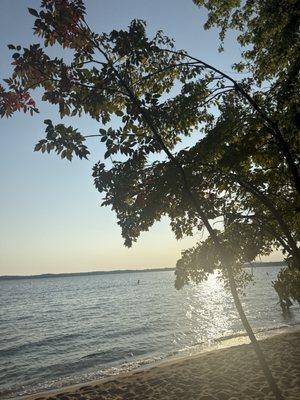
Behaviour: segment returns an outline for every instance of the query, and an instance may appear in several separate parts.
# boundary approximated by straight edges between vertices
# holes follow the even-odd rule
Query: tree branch
[[[227,74],[207,63],[203,61],[184,53],[179,52],[168,49],[163,50],[174,54],[181,55],[198,62],[202,65],[211,70],[219,74],[233,83],[235,88],[249,103],[253,108],[262,118],[265,122],[268,127],[271,128],[271,131],[277,142],[279,148],[285,158],[292,176],[293,176],[294,184],[299,195],[300,193],[300,178],[299,174],[298,169],[291,154],[289,147],[283,136],[281,131],[278,126],[260,107],[255,101],[242,87],[238,82]]]

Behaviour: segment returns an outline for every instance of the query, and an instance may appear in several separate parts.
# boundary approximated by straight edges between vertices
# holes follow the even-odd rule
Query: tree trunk
[[[258,358],[260,364],[270,388],[274,394],[276,400],[284,400],[280,392],[269,368],[259,344],[248,321],[239,298],[235,282],[231,264],[226,262],[226,258],[223,253],[223,249],[218,237],[212,227],[206,215],[197,199],[193,194],[186,176],[184,169],[165,144],[152,119],[148,112],[142,105],[137,97],[131,88],[114,67],[112,63],[111,66],[115,71],[120,83],[125,89],[134,105],[136,106],[144,120],[152,132],[154,137],[158,142],[165,153],[173,165],[175,170],[181,179],[183,184],[183,188],[192,205],[202,220],[214,242],[221,262],[227,269],[231,293],[236,307],[244,327],[249,337]],[[107,57],[108,63],[110,59]]]
[[[248,320],[245,313],[239,297],[231,265],[230,256],[228,261],[228,258],[226,254],[224,254],[224,250],[218,236],[212,227],[205,213],[202,209],[197,199],[192,192],[183,168],[178,161],[166,147],[158,132],[154,131],[163,149],[170,160],[181,177],[184,189],[186,194],[208,231],[214,243],[222,265],[224,266],[228,273],[228,277],[230,289],[235,305],[242,323],[247,333],[262,369],[270,388],[274,395],[276,400],[282,400],[284,399],[276,383],[259,344]],[[155,127],[151,128],[155,130]]]
[[[227,258],[224,254],[222,246],[217,235],[213,229],[206,215],[198,201],[192,192],[184,170],[172,153],[167,149],[162,139],[152,123],[151,118],[148,123],[148,124],[157,139],[161,145],[164,151],[174,166],[174,169],[180,174],[183,184],[183,186],[187,196],[190,200],[209,233],[216,247],[221,263],[227,269],[230,288],[234,302],[242,323],[248,335],[269,386],[274,395],[276,400],[283,400],[283,397],[276,383],[259,344],[244,311],[243,307],[239,298],[235,281],[231,265],[227,260]],[[147,112],[144,112],[144,117],[147,122],[148,116]]]
[[[254,350],[256,354],[262,369],[270,387],[274,395],[276,400],[283,400],[283,398],[275,380],[265,359],[264,355],[260,346],[257,340],[249,322],[246,316],[238,294],[236,286],[232,269],[231,265],[225,265],[228,272],[229,283],[232,296],[234,300],[235,306],[238,312],[243,325],[249,337]]]
[[[141,113],[145,119],[162,148],[174,166],[174,170],[179,174],[182,180],[184,190],[191,203],[200,217],[209,233],[214,243],[222,265],[224,266],[228,273],[229,285],[234,302],[242,323],[248,335],[269,386],[274,395],[276,400],[282,400],[284,399],[276,383],[259,344],[244,311],[243,307],[239,298],[235,281],[231,265],[228,261],[228,257],[224,254],[224,251],[218,237],[201,207],[197,199],[192,192],[184,170],[182,166],[165,145],[162,138],[157,131],[151,119],[146,111],[141,106]]]

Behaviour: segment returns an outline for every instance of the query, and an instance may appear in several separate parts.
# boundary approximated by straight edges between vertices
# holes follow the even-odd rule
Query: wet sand
[[[230,400],[245,400],[274,399],[265,380],[251,345],[244,344],[238,346],[212,351],[188,358],[170,361],[145,370],[141,370],[85,384],[68,387],[60,390],[24,397],[27,399],[76,400],[87,400],[91,399],[104,400],[153,400],[157,399],[168,400]],[[300,400],[300,331],[295,332],[282,334],[260,341],[267,360],[285,399],[290,400]]]

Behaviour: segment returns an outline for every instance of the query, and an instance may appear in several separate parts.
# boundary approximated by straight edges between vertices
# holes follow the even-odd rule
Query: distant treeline
[[[49,274],[31,275],[27,275],[21,276],[23,275],[0,276],[0,281],[7,280],[35,279],[58,278],[64,277],[85,276],[102,275],[113,274],[136,273],[156,272],[167,271],[174,271],[174,268],[159,268],[155,269],[131,269],[123,270],[101,271],[84,272],[72,273],[63,273],[55,274],[47,273]],[[279,261],[277,262],[254,262],[250,264],[249,263],[245,264],[245,267],[282,267],[287,264],[283,261]]]
[[[83,276],[104,275],[111,274],[138,273],[162,271],[171,271],[175,268],[160,268],[154,269],[133,269],[123,270],[101,271],[84,272],[72,273],[61,273],[55,274],[47,273],[49,274],[31,275],[23,275],[25,276],[20,275],[0,276],[0,280],[9,280],[32,279],[56,278],[66,277]]]

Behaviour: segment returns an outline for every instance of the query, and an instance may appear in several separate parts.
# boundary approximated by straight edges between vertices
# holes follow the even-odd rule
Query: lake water
[[[174,286],[174,271],[131,273],[6,281],[0,281],[0,397],[5,398],[88,381],[153,363],[177,355],[185,355],[198,348],[208,348],[221,339],[231,335],[238,336],[243,330],[229,293],[225,291],[215,276],[199,286],[191,285],[177,292]],[[255,331],[267,330],[300,323],[300,306],[294,305],[289,316],[283,315],[279,306],[277,296],[270,284],[280,268],[254,268],[255,285],[247,287],[246,294],[242,299],[246,312]]]

